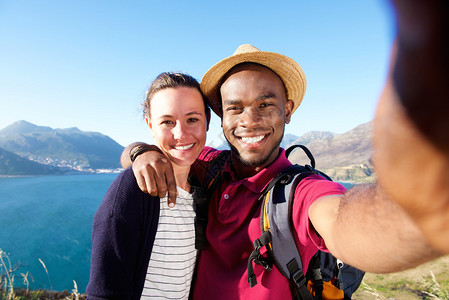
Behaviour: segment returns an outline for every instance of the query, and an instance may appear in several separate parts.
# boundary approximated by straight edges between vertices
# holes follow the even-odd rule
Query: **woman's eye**
[[[162,121],[161,124],[166,125],[170,125],[174,124],[174,122],[169,120],[164,120],[166,121]]]
[[[189,117],[188,122],[193,122],[191,123],[196,122],[200,119],[196,118],[190,118]]]

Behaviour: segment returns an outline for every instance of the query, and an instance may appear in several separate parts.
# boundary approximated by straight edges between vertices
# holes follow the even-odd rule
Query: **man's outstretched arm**
[[[400,102],[395,87],[390,81],[387,85],[378,106],[378,110],[374,124],[374,150],[373,161],[376,171],[379,185],[386,194],[406,211],[420,229],[431,244],[441,251],[449,254],[449,178],[448,174],[449,166],[449,153],[432,141],[430,137],[423,133],[408,116]],[[422,99],[431,106],[432,98]],[[449,119],[449,113],[445,118]],[[449,132],[449,128],[445,129]]]
[[[401,206],[416,223],[431,244],[445,253],[449,253],[449,178],[447,170],[449,170],[449,2],[444,0],[393,0],[397,13],[398,31],[396,53],[393,57],[389,78],[378,106],[374,126],[374,155],[373,160],[380,186],[393,200]]]
[[[373,160],[378,180],[378,185],[363,185],[352,188],[343,196],[329,196],[318,200],[310,207],[309,217],[317,232],[322,236],[331,252],[344,261],[362,269],[373,272],[391,272],[413,267],[449,252],[449,177],[447,173],[449,166],[449,114],[447,81],[449,77],[449,32],[448,5],[446,1],[395,0],[398,18],[398,39],[393,52],[389,77],[378,105],[374,125],[374,153]]]
[[[309,217],[314,228],[324,240],[329,251],[344,262],[369,272],[382,273],[395,272],[410,268],[439,257],[443,254],[431,247],[419,229],[402,208],[394,202],[375,184],[359,185],[352,188],[343,196],[327,196],[319,199],[309,208]]]

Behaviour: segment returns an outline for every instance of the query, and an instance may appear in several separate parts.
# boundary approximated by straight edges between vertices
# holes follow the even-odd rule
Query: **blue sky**
[[[384,0],[312,1],[299,0],[285,1],[178,1],[108,1],[104,0],[46,1],[0,0],[0,130],[18,120],[26,120],[37,125],[59,128],[76,127],[86,131],[96,131],[108,135],[124,146],[134,141],[152,141],[143,119],[140,106],[150,82],[160,73],[166,71],[178,71],[187,72],[199,80],[212,65],[233,53],[240,44],[250,43],[262,50],[281,53],[294,59],[302,66],[307,78],[307,91],[304,99],[285,132],[298,135],[315,130],[343,133],[362,123],[372,120],[377,100],[385,80],[391,45],[394,38],[394,26],[391,5]],[[208,145],[217,146],[222,142],[219,118],[214,117],[208,136]]]

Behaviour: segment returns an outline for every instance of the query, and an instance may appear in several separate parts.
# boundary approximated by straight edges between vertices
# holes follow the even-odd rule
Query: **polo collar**
[[[223,179],[226,181],[230,181],[236,185],[241,184],[250,190],[255,193],[261,193],[271,180],[282,171],[292,165],[285,155],[285,150],[282,148],[280,148],[280,152],[276,160],[253,176],[239,180],[236,179],[236,175],[231,165],[231,158],[225,164],[222,171]]]

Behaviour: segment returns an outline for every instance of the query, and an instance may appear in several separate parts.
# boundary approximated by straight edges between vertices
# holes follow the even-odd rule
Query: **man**
[[[210,245],[201,253],[194,291],[194,299],[226,298],[231,299],[243,298],[258,299],[291,298],[288,282],[275,268],[270,272],[256,265],[254,269],[259,284],[251,289],[246,281],[246,268],[249,255],[253,249],[252,243],[260,234],[260,203],[257,199],[265,185],[277,174],[290,165],[279,145],[283,135],[284,128],[299,105],[305,92],[306,81],[300,66],[288,57],[275,53],[261,51],[250,45],[241,45],[233,55],[219,62],[204,75],[201,86],[213,111],[221,117],[224,134],[231,147],[231,157],[221,171],[221,181],[210,201],[207,235]],[[419,230],[400,207],[395,205],[377,185],[358,186],[346,192],[339,184],[327,181],[318,176],[309,176],[298,185],[295,195],[293,222],[297,233],[295,237],[302,258],[305,272],[312,254],[318,249],[328,250],[343,261],[364,270],[374,272],[391,272],[414,266],[441,255],[429,246]],[[171,199],[174,194],[172,172],[155,151],[148,151],[138,156],[133,166],[140,187],[150,193],[164,195],[167,190]],[[201,177],[203,169],[218,155],[217,151],[206,147],[199,159],[196,174]],[[124,152],[124,160],[129,152]]]

